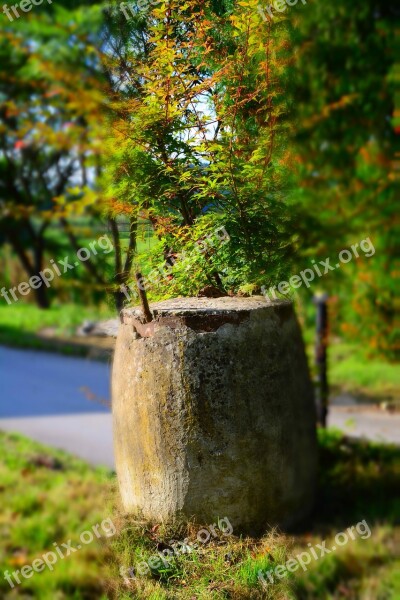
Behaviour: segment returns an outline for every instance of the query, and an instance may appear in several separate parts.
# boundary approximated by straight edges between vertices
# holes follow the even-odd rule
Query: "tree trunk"
[[[127,299],[125,294],[119,290],[118,290],[113,293],[115,306],[118,313],[124,308],[124,301]]]
[[[29,278],[38,274],[42,268],[43,250],[43,243],[39,240],[34,249],[34,264],[22,244],[18,236],[18,232],[9,227],[8,239],[14,251],[18,257]],[[47,287],[43,283],[41,287],[33,290],[37,306],[41,309],[48,309],[50,306],[50,301]]]
[[[46,309],[50,308],[50,301],[47,287],[43,284],[42,286],[37,289],[33,290],[34,292],[37,306],[41,309]]]

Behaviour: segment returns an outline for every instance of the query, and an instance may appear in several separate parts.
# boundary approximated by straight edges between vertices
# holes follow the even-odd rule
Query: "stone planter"
[[[313,395],[300,331],[291,303],[282,301],[270,302],[261,297],[224,299],[184,298],[151,305],[154,321],[143,325],[140,309],[123,309],[114,362],[112,384],[115,460],[122,500],[126,511],[156,522],[172,520],[179,515],[194,517],[200,522],[214,522],[219,517],[228,517],[236,532],[261,530],[268,525],[290,526],[305,517],[312,509],[316,474],[316,445]]]

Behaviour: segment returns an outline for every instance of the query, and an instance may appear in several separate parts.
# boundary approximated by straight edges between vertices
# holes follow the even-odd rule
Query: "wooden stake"
[[[316,334],[315,353],[317,370],[318,386],[317,391],[318,395],[317,408],[319,421],[322,426],[326,427],[328,411],[329,388],[328,377],[328,366],[327,361],[328,339],[329,328],[328,317],[328,298],[327,294],[314,296],[314,302],[317,306],[316,325]]]

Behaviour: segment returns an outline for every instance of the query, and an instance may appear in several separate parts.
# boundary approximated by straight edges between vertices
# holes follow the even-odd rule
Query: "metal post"
[[[317,390],[317,403],[318,421],[324,427],[326,427],[328,408],[329,386],[328,382],[327,367],[328,328],[328,308],[327,304],[328,298],[327,294],[314,295],[314,301],[317,310],[316,315],[316,331],[315,358],[317,370],[317,379],[318,383]]]

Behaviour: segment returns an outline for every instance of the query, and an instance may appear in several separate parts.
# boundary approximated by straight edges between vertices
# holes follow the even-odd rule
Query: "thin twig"
[[[153,318],[150,310],[147,297],[146,292],[141,283],[142,279],[142,276],[140,272],[136,272],[135,275],[140,299],[143,313],[146,323],[152,322]]]

